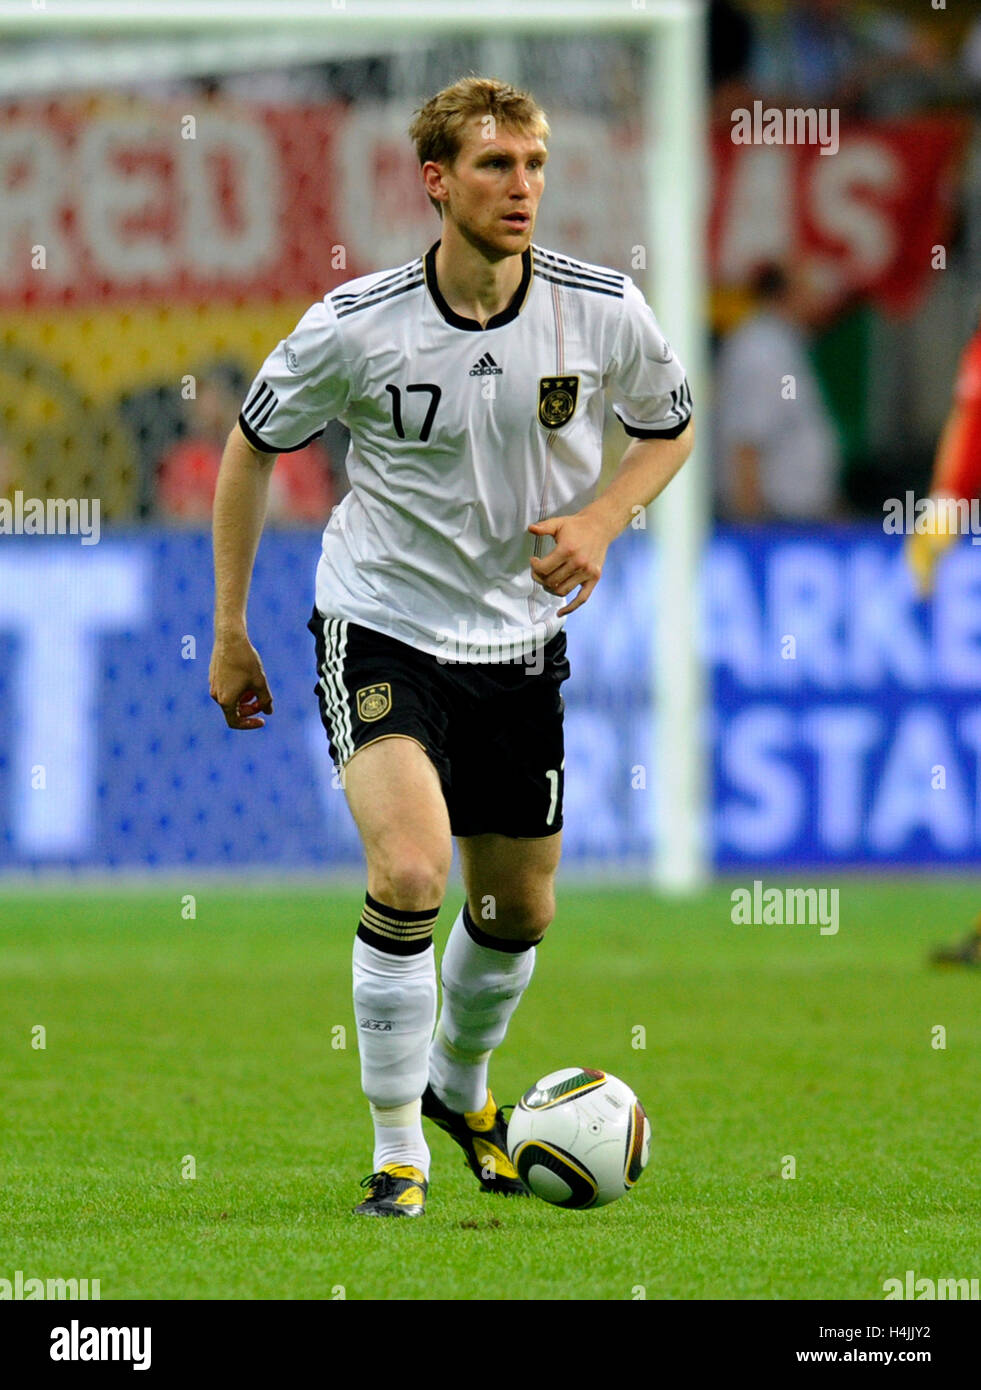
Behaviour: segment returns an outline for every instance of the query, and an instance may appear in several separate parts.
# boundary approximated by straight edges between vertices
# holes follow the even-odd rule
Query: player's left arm
[[[586,602],[599,582],[608,546],[636,516],[638,508],[644,508],[659,496],[692,452],[694,422],[690,418],[683,431],[673,439],[635,439],[627,449],[616,473],[602,493],[578,513],[533,523],[528,530],[534,535],[551,535],[555,540],[555,548],[544,558],[533,557],[531,563],[534,579],[550,593],[564,597],[579,587],[579,592],[573,601],[558,611],[557,617],[566,616]]]
[[[578,513],[534,523],[528,529],[535,535],[553,535],[556,546],[547,556],[531,560],[533,579],[551,593],[563,597],[579,587],[577,597],[556,614],[562,618],[586,602],[598,583],[608,546],[636,515],[636,508],[645,507],[661,493],[689,456],[693,443],[692,404],[684,367],[669,345],[643,295],[629,278],[625,278],[622,302],[607,300],[605,326],[611,329],[602,380],[611,390],[614,412],[632,440],[617,471],[605,490]]]

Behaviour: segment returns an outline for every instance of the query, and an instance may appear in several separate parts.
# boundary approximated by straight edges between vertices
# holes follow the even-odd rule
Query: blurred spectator
[[[801,273],[770,264],[759,272],[754,287],[760,307],[722,342],[715,373],[715,418],[719,495],[725,515],[746,520],[828,518],[837,510],[840,460],[837,436],[807,351],[807,331],[814,321],[813,299]]]
[[[976,92],[981,90],[981,17],[978,17],[967,32],[961,53],[961,67],[972,89]]]
[[[940,52],[934,40],[905,19],[876,7],[837,0],[792,0],[778,12],[760,15],[753,75],[761,96],[779,105],[831,105],[846,112],[881,115],[891,114],[926,96],[933,78],[939,75]]]
[[[196,397],[189,402],[188,433],[171,447],[160,461],[157,483],[157,510],[163,516],[197,523],[210,520],[215,487],[224,446],[230,429],[238,415],[246,383],[236,367],[219,364],[198,375]],[[337,499],[328,456],[321,444],[315,441],[303,449],[280,456],[271,475],[267,521],[325,522]]]
[[[748,82],[753,48],[753,27],[747,15],[730,0],[711,0],[709,15],[709,67],[713,120],[731,121],[733,110],[750,105],[753,95]]]

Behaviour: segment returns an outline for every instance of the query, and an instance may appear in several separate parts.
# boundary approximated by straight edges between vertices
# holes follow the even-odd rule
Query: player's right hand
[[[260,657],[245,633],[228,636],[217,636],[212,653],[209,675],[211,697],[220,705],[229,728],[244,730],[262,728],[266,722],[257,716],[261,713],[273,715],[273,702]]]

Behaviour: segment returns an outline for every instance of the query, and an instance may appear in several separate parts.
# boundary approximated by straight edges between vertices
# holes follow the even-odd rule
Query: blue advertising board
[[[716,861],[720,866],[822,864],[966,864],[978,861],[981,844],[979,759],[981,755],[981,551],[966,543],[953,550],[939,571],[935,599],[925,604],[915,594],[899,541],[876,528],[845,527],[818,531],[760,530],[718,532],[706,567],[701,630],[713,683],[713,819]]]
[[[0,685],[6,728],[0,746],[0,870],[179,868],[189,866],[273,873],[359,865],[359,846],[319,721],[309,617],[319,533],[269,530],[260,547],[250,601],[250,632],[273,688],[277,711],[260,733],[230,732],[208,694],[212,596],[210,537],[199,532],[149,531],[110,534],[89,548],[70,537],[13,537],[0,540]],[[916,600],[897,539],[858,525],[831,529],[720,529],[711,538],[701,571],[699,636],[709,681],[710,838],[719,870],[810,865],[969,865],[981,860],[981,553],[964,542],[944,562],[933,604]],[[652,762],[651,668],[655,596],[652,549],[644,532],[628,532],[612,547],[595,596],[566,624],[573,675],[566,685],[566,863],[638,869],[650,853],[658,773]]]

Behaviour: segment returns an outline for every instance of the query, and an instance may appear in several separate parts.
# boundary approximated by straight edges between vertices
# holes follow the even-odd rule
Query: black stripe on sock
[[[432,929],[439,911],[439,906],[421,911],[404,911],[381,903],[366,892],[365,903],[366,911],[358,925],[357,936],[368,944],[386,953],[403,956],[421,953],[432,945]],[[375,918],[377,914],[387,920],[384,932],[375,929],[377,924],[365,920],[366,916]],[[419,932],[428,924],[429,930]],[[406,935],[400,934],[403,928]]]
[[[531,940],[508,939],[491,935],[482,930],[473,920],[466,901],[463,910],[463,924],[468,934],[476,944],[495,950],[512,954],[520,953],[537,946],[542,938]]]
[[[411,911],[392,908],[377,901],[367,892],[364,898],[368,907],[381,914],[398,920],[408,925],[416,924],[435,918],[439,911],[439,906],[419,911]]]

